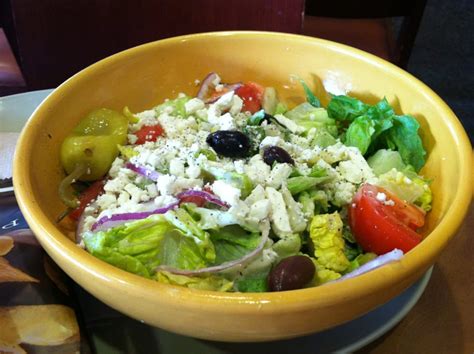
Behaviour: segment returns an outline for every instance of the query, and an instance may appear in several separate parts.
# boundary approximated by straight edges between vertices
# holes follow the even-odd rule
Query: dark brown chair
[[[0,0],[8,20],[8,36],[30,90],[56,86],[75,73],[96,61],[117,52],[143,43],[177,35],[200,32],[224,30],[262,30],[301,33],[304,0],[228,0],[224,1],[206,0],[181,1],[167,0]]]
[[[344,43],[375,54],[396,64],[403,68],[406,68],[419,27],[427,0],[400,1],[396,0],[327,1],[306,0],[304,26],[303,30],[304,34]],[[397,23],[396,18],[401,18],[398,29]]]

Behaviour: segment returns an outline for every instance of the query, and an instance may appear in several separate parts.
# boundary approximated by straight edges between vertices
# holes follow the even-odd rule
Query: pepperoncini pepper
[[[93,181],[99,179],[107,173],[119,152],[118,146],[125,144],[127,140],[128,122],[128,118],[120,113],[106,108],[102,108],[91,112],[79,122],[73,130],[64,140],[61,147],[60,156],[62,165],[68,175],[61,183],[59,189],[59,194],[64,203],[69,207],[74,208],[78,206],[78,199],[73,195],[71,185],[76,181]]]

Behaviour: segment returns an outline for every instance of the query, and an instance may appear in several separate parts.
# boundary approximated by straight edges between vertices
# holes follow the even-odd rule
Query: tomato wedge
[[[425,213],[417,207],[400,199],[385,189],[380,187],[368,184],[364,184],[355,195],[352,202],[349,206],[349,223],[353,234],[356,240],[366,252],[373,252],[379,255],[389,252],[396,248],[400,249],[405,253],[409,251],[421,242],[422,238],[415,230],[424,225]]]
[[[94,200],[101,194],[103,193],[103,188],[105,184],[105,180],[98,180],[92,184],[84,191],[78,196],[79,202],[80,203],[78,207],[70,212],[68,215],[70,218],[77,221],[83,213],[85,208]]]
[[[145,126],[141,127],[141,129],[134,133],[137,137],[137,139],[136,144],[141,145],[139,144],[143,144],[146,142],[152,142],[156,141],[158,137],[163,136],[164,132],[163,128],[158,124],[150,126]]]
[[[264,87],[254,82],[248,82],[236,89],[235,93],[243,100],[243,111],[248,111],[254,113],[260,110],[262,106],[261,104],[264,91]]]

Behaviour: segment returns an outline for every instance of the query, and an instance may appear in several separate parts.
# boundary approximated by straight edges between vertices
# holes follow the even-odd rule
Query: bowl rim
[[[252,312],[256,304],[274,312],[290,312],[292,308],[298,308],[317,303],[325,307],[338,302],[341,297],[355,299],[385,287],[395,281],[402,281],[411,269],[419,269],[420,275],[430,267],[430,260],[438,254],[461,225],[472,198],[472,148],[462,125],[447,104],[431,89],[417,78],[389,62],[358,49],[323,39],[294,34],[260,31],[222,31],[191,34],[163,39],[130,48],[103,59],[82,70],[61,84],[36,108],[21,134],[16,150],[13,177],[15,192],[20,208],[33,231],[45,249],[61,255],[84,272],[95,278],[100,278],[116,285],[121,284],[131,292],[138,287],[151,294],[171,295],[161,300],[171,302],[178,297],[185,300],[183,304],[185,308],[192,308],[197,305],[225,313],[235,312],[235,305],[239,308],[239,312]],[[428,100],[446,115],[449,130],[454,137],[461,162],[458,186],[452,205],[457,207],[450,206],[442,220],[430,234],[430,246],[423,242],[404,256],[400,262],[393,263],[354,278],[310,288],[281,292],[251,293],[225,293],[193,289],[161,283],[132,274],[101,261],[79,247],[56,228],[54,223],[49,220],[32,197],[35,193],[28,178],[30,167],[15,162],[25,160],[29,151],[28,142],[34,133],[37,117],[40,117],[61,98],[62,92],[71,90],[76,80],[80,80],[95,70],[99,70],[118,60],[137,55],[152,48],[173,45],[179,42],[194,41],[204,38],[214,38],[224,36],[242,39],[260,37],[269,38],[278,37],[297,42],[303,42],[325,48],[381,68],[388,73],[418,88]]]

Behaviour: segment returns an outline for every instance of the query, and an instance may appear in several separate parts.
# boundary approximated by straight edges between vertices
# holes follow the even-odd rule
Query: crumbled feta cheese
[[[120,169],[124,167],[124,160],[120,158],[117,157],[113,162],[109,171],[109,174],[111,178],[116,178],[118,175],[120,171]]]
[[[378,192],[376,196],[376,199],[381,202],[385,202],[387,199],[387,197],[385,193],[379,192]]]
[[[265,184],[270,175],[270,166],[265,163],[260,155],[255,155],[250,159],[248,163],[245,167],[245,172],[254,184]]]
[[[188,167],[186,169],[186,175],[190,178],[195,179],[199,177],[201,173],[201,169],[197,164],[191,163],[190,163]]]
[[[158,195],[158,191],[157,187],[155,183],[151,183],[146,186],[146,188],[148,193],[150,197],[150,198],[154,198]]]
[[[157,183],[157,188],[161,196],[162,195],[170,195],[173,193],[174,189],[174,184],[177,178],[176,176],[166,174],[159,177]]]
[[[138,202],[148,201],[150,198],[147,192],[146,191],[139,188],[135,185],[131,183],[128,183],[123,189],[129,193],[131,197],[131,201],[134,203],[140,203]]]
[[[165,196],[158,196],[154,199],[154,203],[157,208],[167,206],[177,202],[179,200],[174,197],[167,195]]]
[[[239,96],[235,95],[234,95],[232,99],[231,108],[230,106],[229,112],[232,116],[236,116],[237,114],[241,112],[243,105],[243,101]]]
[[[234,163],[234,167],[236,172],[242,174],[246,173],[245,172],[245,164],[244,160],[235,160]]]
[[[268,146],[278,146],[283,147],[285,144],[285,142],[281,137],[277,136],[266,136],[260,143],[259,147],[262,149]]]
[[[277,235],[281,237],[288,234],[292,232],[290,224],[289,217],[287,213],[285,203],[282,194],[275,189],[271,187],[266,187],[265,189],[267,197],[270,202],[271,206],[270,218],[272,223],[273,229]]]
[[[249,211],[249,217],[253,219],[255,221],[259,222],[269,216],[271,209],[271,204],[269,200],[267,199],[262,199],[264,200],[259,200],[252,204]]]
[[[305,129],[304,128],[299,126],[292,120],[288,118],[281,114],[278,114],[274,116],[277,121],[284,126],[293,133],[300,133],[304,132]]]
[[[249,207],[258,201],[266,198],[265,191],[262,185],[258,184],[252,191],[249,196],[245,199],[245,202]]]
[[[220,130],[234,130],[236,129],[236,125],[235,124],[234,119],[230,113],[226,113],[220,117],[219,118],[219,124]]]
[[[281,164],[276,164],[273,168],[270,173],[270,175],[266,183],[267,185],[276,189],[280,188],[283,182],[287,180],[292,171],[292,166],[286,163],[279,163]]]
[[[132,145],[133,145],[137,142],[138,138],[135,134],[129,134],[127,135],[128,143]]]
[[[230,109],[232,102],[233,104],[233,99],[234,93],[233,91],[229,91],[221,96],[213,105],[217,107],[222,111],[225,110]]]
[[[237,204],[240,198],[241,190],[221,180],[215,180],[212,185],[212,191],[223,201],[229,205],[233,206]]]
[[[169,173],[173,175],[183,177],[185,174],[185,168],[184,163],[181,159],[177,158],[173,158],[175,159],[170,160],[169,167]]]
[[[111,209],[116,207],[117,199],[114,194],[109,193],[105,193],[97,197],[96,203],[100,210],[101,209]]]
[[[192,98],[192,99],[186,102],[185,105],[185,110],[188,115],[196,113],[197,111],[202,109],[205,108],[205,105],[203,101],[198,98]]]

